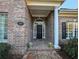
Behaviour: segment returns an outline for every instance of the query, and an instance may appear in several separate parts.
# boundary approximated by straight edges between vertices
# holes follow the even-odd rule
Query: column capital
[[[54,6],[54,9],[58,9],[59,7],[58,6]]]

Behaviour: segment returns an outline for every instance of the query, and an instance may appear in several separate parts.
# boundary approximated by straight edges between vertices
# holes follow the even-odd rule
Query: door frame
[[[45,39],[46,38],[46,34],[45,23],[44,21],[39,21],[35,20],[33,24],[33,39],[37,39],[37,25],[42,25],[42,39]]]

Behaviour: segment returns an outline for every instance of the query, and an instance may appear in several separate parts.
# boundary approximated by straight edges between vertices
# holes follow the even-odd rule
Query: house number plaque
[[[24,24],[23,22],[18,22],[17,24],[21,26],[25,25]]]

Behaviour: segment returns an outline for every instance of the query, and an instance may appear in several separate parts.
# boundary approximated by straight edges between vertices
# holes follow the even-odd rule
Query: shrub
[[[8,54],[10,49],[10,45],[6,43],[0,43],[0,59],[7,59],[8,58]]]
[[[78,57],[78,39],[71,39],[67,42],[69,43],[63,46],[65,47],[63,49],[68,55],[74,59],[77,59]]]

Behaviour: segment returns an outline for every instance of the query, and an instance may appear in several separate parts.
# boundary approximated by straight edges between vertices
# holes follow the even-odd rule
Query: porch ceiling
[[[65,1],[63,0],[26,0],[28,7],[30,10],[32,16],[35,17],[47,17],[50,12],[50,11],[54,9],[54,6],[59,6]]]

